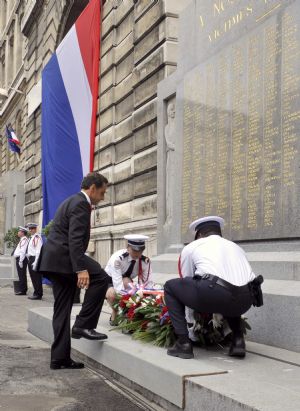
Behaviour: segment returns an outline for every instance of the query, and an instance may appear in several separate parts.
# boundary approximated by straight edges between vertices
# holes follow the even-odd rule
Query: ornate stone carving
[[[168,101],[167,106],[167,123],[164,130],[166,153],[166,179],[165,183],[166,191],[166,217],[165,224],[170,224],[172,217],[172,187],[174,179],[174,162],[173,158],[175,149],[175,97]]]

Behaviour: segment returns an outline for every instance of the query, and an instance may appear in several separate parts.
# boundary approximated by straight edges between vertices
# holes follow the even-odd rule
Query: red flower
[[[149,322],[150,321],[145,320],[147,321],[143,321],[141,325],[142,330],[145,330],[146,329]]]
[[[162,309],[160,316],[160,318],[166,314],[168,312],[168,308],[165,306],[163,306]]]
[[[122,309],[126,307],[126,303],[130,298],[131,296],[128,294],[124,295],[123,295],[121,299],[119,301],[119,305]]]
[[[135,315],[134,311],[135,311],[136,306],[131,306],[133,307],[130,307],[128,311],[127,316],[130,320],[134,320],[133,319]]]
[[[156,298],[156,304],[159,305],[163,304],[163,300],[161,295],[158,295]]]

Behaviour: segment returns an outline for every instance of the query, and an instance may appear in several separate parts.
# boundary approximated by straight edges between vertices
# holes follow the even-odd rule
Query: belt
[[[215,284],[217,284],[230,291],[233,293],[250,291],[249,284],[248,284],[241,286],[236,286],[218,277],[211,274],[205,274],[201,276],[200,275],[201,280],[206,280],[211,281]],[[210,285],[211,289],[213,286],[214,285]]]

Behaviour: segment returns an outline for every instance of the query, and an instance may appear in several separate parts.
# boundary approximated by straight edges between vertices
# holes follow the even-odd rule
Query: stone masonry
[[[112,252],[124,245],[123,235],[128,232],[142,232],[150,236],[147,252],[150,256],[156,254],[157,212],[157,97],[157,84],[176,70],[177,58],[178,14],[189,1],[176,2],[171,0],[106,0],[102,7],[101,61],[94,169],[106,175],[111,183],[105,201],[94,212],[92,218],[92,239],[89,250],[100,262],[105,263]],[[15,33],[19,35],[18,46],[22,51],[22,69],[13,73],[11,83],[7,83],[8,61],[9,55],[8,50],[1,60],[1,86],[8,91],[8,96],[0,101],[0,124],[2,135],[6,124],[12,122],[22,140],[23,152],[20,162],[7,149],[5,139],[2,146],[1,173],[18,168],[25,171],[25,199],[24,216],[25,222],[31,220],[41,223],[42,198],[41,179],[41,73],[55,49],[87,3],[87,0],[74,1],[44,0],[10,1],[4,17],[1,6],[0,21],[6,32],[0,40],[0,51],[9,39],[9,22],[14,21]],[[24,94],[8,89],[11,84],[16,88],[21,89]]]

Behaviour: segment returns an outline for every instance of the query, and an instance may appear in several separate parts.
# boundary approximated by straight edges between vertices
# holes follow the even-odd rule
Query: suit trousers
[[[16,266],[19,279],[19,288],[20,292],[25,293],[27,293],[28,288],[27,283],[27,276],[26,274],[28,262],[26,257],[23,261],[23,265],[22,269],[19,265],[20,256],[19,258],[18,256],[16,259]]]
[[[33,256],[29,256],[28,259],[28,266],[29,272],[33,286],[34,290],[33,295],[41,298],[43,295],[42,279],[42,275],[40,272],[32,270],[32,264],[34,263],[35,259],[35,257]]]
[[[248,310],[252,304],[252,297],[249,290],[239,291],[239,287],[235,287],[234,296],[231,291],[217,284],[205,279],[197,278],[187,277],[180,279],[174,279],[167,281],[164,288],[165,292],[165,300],[176,335],[188,335],[186,318],[185,317],[185,307],[188,307],[200,313],[219,313],[226,317],[233,332],[239,334],[240,316]]]
[[[48,273],[47,276],[51,281],[53,286],[54,302],[53,327],[54,337],[54,341],[51,348],[51,360],[70,360],[71,345],[70,328],[71,312],[77,285],[77,275],[74,273],[67,274],[57,273]],[[76,327],[86,329],[96,329],[107,289],[108,281],[109,277],[97,262],[86,256],[85,255],[86,266],[90,276],[90,283],[89,287],[86,291],[81,310],[77,316],[74,325]]]

